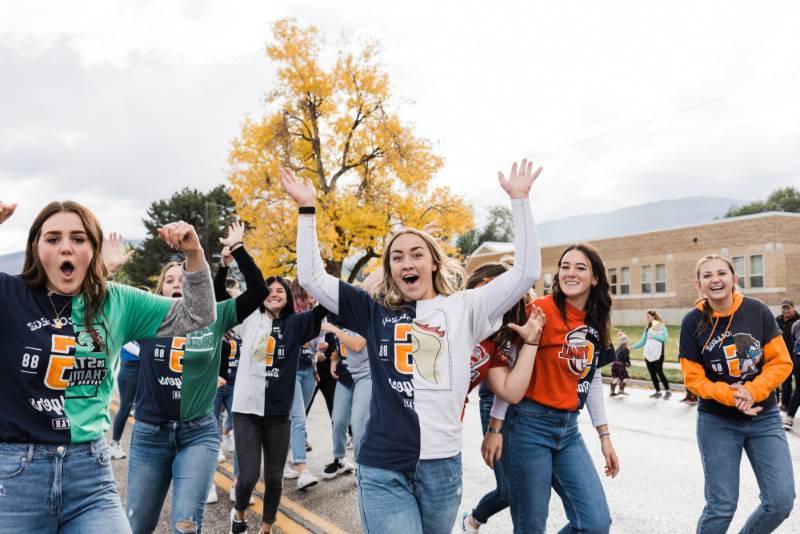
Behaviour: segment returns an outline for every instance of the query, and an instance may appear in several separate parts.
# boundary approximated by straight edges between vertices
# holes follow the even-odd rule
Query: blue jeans
[[[370,375],[360,379],[349,388],[338,381],[335,392],[332,417],[333,423],[333,453],[335,458],[344,458],[346,454],[347,428],[352,424],[353,439],[355,456],[357,459],[360,448],[360,444],[369,416],[372,388],[372,381]]]
[[[578,411],[570,412],[549,408],[526,399],[519,404],[509,407],[504,426],[504,442],[507,446],[502,457],[503,468],[508,479],[510,507],[515,534],[545,533],[550,497],[552,487],[561,498],[569,522],[560,532],[608,533],[610,528],[611,519],[604,491],[599,476],[579,431],[577,421]]]
[[[291,412],[291,433],[290,444],[294,463],[298,464],[302,464],[306,463],[306,411],[311,401],[316,383],[314,376],[314,365],[306,368],[298,368],[296,377],[295,392]]]
[[[416,471],[408,472],[392,471],[359,464],[357,475],[359,504],[362,526],[366,534],[381,534],[392,532],[435,534],[450,533],[455,522],[462,495],[462,473],[461,454],[451,458],[419,461]]]
[[[130,533],[130,528],[121,504],[110,462],[109,446],[103,438],[92,442],[61,446],[6,443],[0,443],[0,531],[75,534]]]
[[[123,434],[126,422],[134,402],[138,382],[139,366],[140,364],[138,360],[122,360],[117,380],[120,398],[119,407],[113,423],[112,440],[119,442]]]
[[[220,427],[220,432],[230,433],[233,428],[233,414],[232,409],[234,389],[234,384],[225,384],[217,389],[214,400],[213,411],[214,415],[217,420]],[[234,479],[238,479],[239,471],[237,454],[233,454]],[[224,405],[227,415],[224,421],[224,429],[223,422],[221,418],[221,412]]]
[[[212,413],[191,421],[154,425],[139,421],[135,422],[131,443],[128,476],[127,513],[134,534],[151,533],[157,526],[161,509],[171,481],[174,481],[171,520],[173,533],[190,532],[201,532],[206,498],[216,467],[219,444],[218,424]]]
[[[739,476],[742,451],[746,452],[756,477],[760,492],[760,505],[750,516],[741,533],[768,533],[776,529],[790,515],[795,497],[793,468],[785,433],[781,424],[779,408],[776,406],[749,420],[734,420],[704,412],[698,412],[697,437],[704,471],[706,504],[697,526],[697,533],[726,533],[737,507],[739,490]]]
[[[502,462],[495,462],[493,471],[496,481],[496,488],[485,495],[479,502],[472,512],[472,517],[479,523],[484,524],[494,515],[503,510],[509,506],[508,485],[502,466]],[[486,434],[489,423],[492,404],[494,399],[494,395],[481,395],[479,402],[480,414],[483,433]],[[508,446],[505,442],[503,448],[503,454],[507,452]]]

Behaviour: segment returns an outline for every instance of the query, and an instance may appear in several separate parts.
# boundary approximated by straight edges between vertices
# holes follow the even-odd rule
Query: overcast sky
[[[253,1],[61,1],[3,0],[0,10],[0,200],[21,203],[17,213],[0,230],[0,254],[21,249],[32,217],[50,200],[71,198],[85,203],[99,215],[106,231],[116,230],[131,238],[143,237],[142,217],[148,204],[188,185],[206,190],[226,180],[227,152],[246,115],[258,117],[275,74],[263,51],[273,22],[287,15],[320,28],[333,48],[342,32],[377,38],[383,45],[382,62],[402,103],[401,115],[447,159],[436,180],[463,194],[479,211],[506,200],[496,181],[496,171],[516,158],[532,157],[546,168],[533,192],[535,216],[539,221],[617,208],[660,199],[702,195],[760,199],[779,186],[800,184],[800,2],[704,1],[503,2]]]

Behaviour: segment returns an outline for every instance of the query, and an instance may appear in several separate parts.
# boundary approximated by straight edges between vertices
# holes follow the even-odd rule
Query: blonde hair
[[[182,266],[182,262],[172,261],[164,265],[159,276],[155,290],[155,294],[162,295],[162,291],[166,276],[167,272],[172,268],[176,266]]]
[[[392,245],[399,236],[409,234],[415,235],[424,241],[432,257],[433,262],[437,269],[432,273],[434,290],[437,295],[450,295],[462,289],[465,278],[465,271],[459,263],[446,255],[436,240],[426,232],[411,228],[402,228],[391,236],[382,254],[383,276],[381,281],[372,291],[373,298],[380,304],[391,309],[400,309],[405,302],[405,298],[392,277],[390,259]]]

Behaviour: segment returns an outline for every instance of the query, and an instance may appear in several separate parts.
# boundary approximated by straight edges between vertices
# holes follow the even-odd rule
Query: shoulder
[[[551,294],[546,296],[537,298],[532,302],[539,307],[547,313],[548,312],[557,311],[558,309],[554,299]],[[527,309],[530,310],[530,304]]]
[[[687,328],[694,328],[699,322],[702,316],[702,312],[696,308],[694,308],[685,314],[681,322],[681,333]]]

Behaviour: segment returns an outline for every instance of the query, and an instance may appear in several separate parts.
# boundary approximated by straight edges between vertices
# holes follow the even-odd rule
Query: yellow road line
[[[282,512],[278,511],[274,525],[286,534],[308,534],[312,532],[291,519]],[[233,486],[231,479],[224,474],[217,471],[214,477],[215,484],[229,494]],[[248,507],[256,513],[260,520],[263,510],[263,500],[254,494],[254,504]],[[219,498],[225,498],[224,496]]]
[[[291,511],[312,525],[321,529],[328,534],[348,534],[346,531],[322,517],[309,510],[291,499],[283,495],[281,499],[280,505]],[[221,464],[225,469],[232,473],[234,468],[229,461]],[[256,489],[264,495],[265,489],[263,482],[259,481],[256,486]]]
[[[327,534],[348,534],[346,531],[287,497],[282,495],[280,505],[291,511],[313,526],[321,529]],[[279,510],[275,525],[288,534],[303,533],[311,532],[292,520]],[[227,475],[216,471],[214,478],[215,484],[230,493],[233,481]],[[249,507],[261,517],[263,506],[263,500],[256,495],[253,495],[257,503]],[[221,464],[230,474],[234,471],[231,463],[227,461]],[[264,494],[265,490],[263,482],[259,481],[255,489]],[[112,410],[116,412],[119,408],[118,401],[112,400],[110,404]],[[136,420],[129,415],[128,421],[132,423]]]

